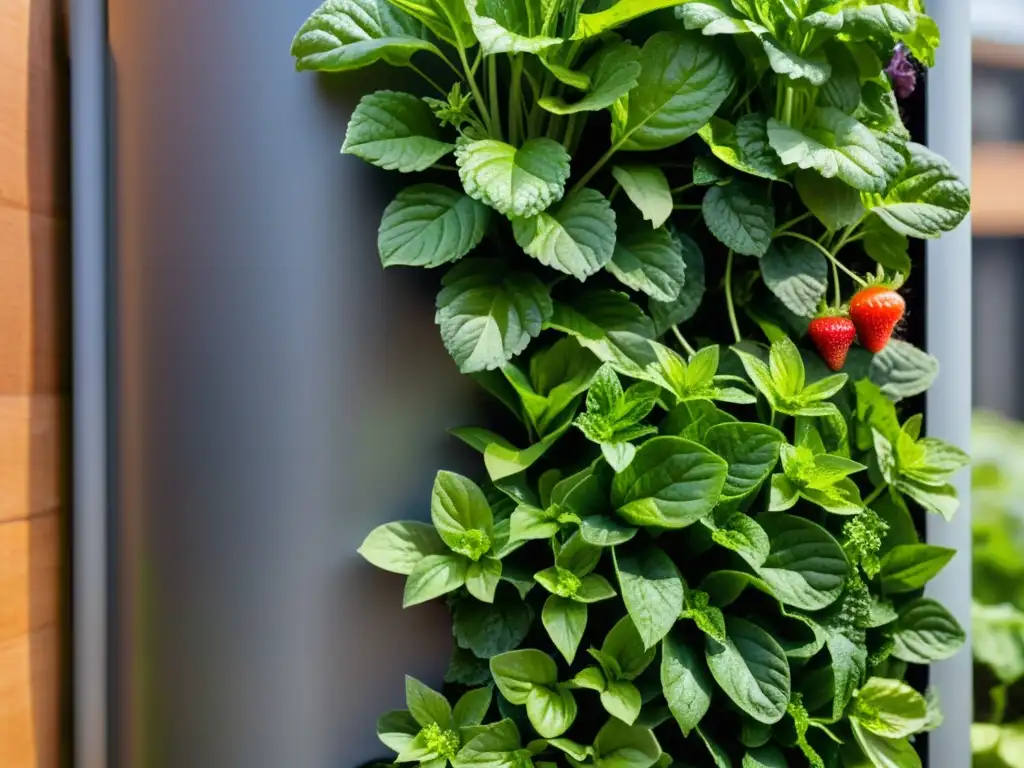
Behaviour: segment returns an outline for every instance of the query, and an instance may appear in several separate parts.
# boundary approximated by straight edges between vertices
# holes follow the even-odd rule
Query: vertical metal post
[[[926,329],[928,350],[940,360],[941,374],[927,397],[927,432],[967,449],[970,445],[972,340],[971,335],[971,230],[969,218],[953,233],[929,243],[927,269],[927,307]],[[928,9],[943,33],[937,64],[929,74],[927,135],[930,147],[947,158],[969,185],[971,166],[971,43],[970,4],[964,0],[930,0]],[[940,690],[946,723],[929,736],[930,768],[965,768],[971,764],[970,729],[972,718],[972,657],[968,646],[952,659],[932,666],[929,681]],[[971,540],[970,476],[966,470],[956,480],[963,506],[951,523],[930,516],[926,533],[929,543],[955,548],[959,553],[929,587],[928,593],[941,600],[969,632],[971,597]]]
[[[72,174],[73,382],[73,522],[73,605],[74,764],[79,768],[108,768],[107,743],[108,680],[107,669],[107,623],[108,445],[108,375],[107,290],[108,277],[107,176],[107,49],[105,0],[70,0],[70,50],[74,68],[71,82]]]

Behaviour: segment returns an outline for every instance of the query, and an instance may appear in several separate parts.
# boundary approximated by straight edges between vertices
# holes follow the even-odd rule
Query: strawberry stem
[[[735,343],[739,344],[742,340],[742,336],[739,329],[732,293],[732,271],[734,256],[733,250],[729,249],[728,254],[725,272],[725,290],[728,314],[735,339]]]
[[[816,241],[809,237],[795,232],[783,232],[778,237],[791,237],[808,243],[816,248],[832,262],[834,266],[841,270],[846,274],[860,286],[863,287],[867,285],[866,281],[858,275],[850,270],[837,259],[831,252]]]
[[[834,306],[837,310],[841,307],[842,301],[841,285],[840,282],[839,272],[834,260],[831,265],[834,283]]]

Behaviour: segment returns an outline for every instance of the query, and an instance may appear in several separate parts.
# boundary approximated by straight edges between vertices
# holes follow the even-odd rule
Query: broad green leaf
[[[705,637],[705,652],[708,665],[719,686],[739,708],[761,723],[771,724],[778,722],[785,715],[790,696],[790,668],[782,648],[769,634],[756,625],[742,619],[729,617],[727,621],[727,642],[722,644],[709,637]]]
[[[668,181],[662,169],[654,165],[625,165],[612,167],[612,176],[621,185],[624,192],[654,229],[660,228],[670,218],[673,208],[673,201]]]
[[[527,469],[539,460],[571,424],[566,419],[563,424],[541,440],[524,449],[518,448],[502,437],[486,429],[475,427],[453,428],[450,433],[481,453],[491,481],[498,481],[515,475]]]
[[[451,151],[455,146],[440,140],[439,126],[430,109],[422,100],[412,94],[383,90],[363,96],[353,113],[347,128],[342,153],[351,154],[387,170],[397,170],[404,173],[424,170]]]
[[[707,433],[711,428],[719,424],[737,421],[731,415],[719,409],[709,401],[703,400],[697,400],[681,403],[670,411],[660,427],[661,434],[668,436],[678,436],[699,443],[703,443]]]
[[[738,253],[760,258],[766,254],[771,244],[775,225],[775,214],[770,199],[764,190],[747,182],[736,181],[728,185],[711,187],[703,199],[702,208],[705,224],[711,233],[728,248]]]
[[[927,722],[928,713],[925,698],[906,683],[897,680],[875,677],[871,677],[858,692],[853,712],[862,727],[879,736],[895,739],[907,737],[921,730]]]
[[[657,437],[643,444],[631,464],[623,473],[616,475],[612,485],[612,502],[619,516],[634,525],[680,528],[690,525],[711,512],[722,492],[728,472],[727,462],[699,444],[676,437]]]
[[[631,540],[637,534],[637,529],[618,522],[611,518],[599,515],[584,517],[580,524],[580,533],[584,540],[593,545],[604,547],[615,546]]]
[[[598,574],[591,573],[583,578],[575,596],[575,600],[585,603],[592,603],[613,598],[616,594],[614,589],[604,577]]]
[[[895,649],[893,654],[896,658],[911,663],[926,664],[947,659],[956,653],[964,643],[966,635],[956,619],[938,602],[929,598],[918,598],[899,609],[899,617],[895,626]]]
[[[504,768],[518,764],[520,759],[521,737],[513,720],[505,719],[495,724],[487,726],[485,730],[466,743],[452,762],[456,768]]]
[[[475,43],[471,22],[463,0],[389,0],[390,4],[397,7],[423,23],[430,31],[443,40],[455,46],[472,47]]]
[[[813,111],[801,131],[773,118],[768,121],[769,142],[785,165],[815,170],[826,178],[838,178],[855,188],[867,192],[883,192],[891,176],[898,171],[882,150],[879,141],[869,129],[852,117],[832,107],[819,107]]]
[[[825,50],[832,68],[832,74],[821,90],[818,99],[818,104],[836,108],[848,114],[853,114],[862,102],[859,65],[856,57],[845,44],[827,44]],[[826,14],[817,18],[825,21],[824,16],[829,16],[830,23],[841,25],[842,19],[840,13],[833,16]],[[831,34],[832,30],[821,25],[815,28],[823,34]],[[878,67],[874,67],[872,73],[878,73]]]
[[[769,370],[775,390],[781,394],[784,400],[805,394],[806,369],[799,351],[790,338],[784,338],[772,343],[769,354]]]
[[[586,667],[574,676],[570,682],[574,687],[602,692],[607,686],[607,681],[604,673],[599,667]]]
[[[531,609],[510,585],[500,585],[492,604],[484,603],[470,598],[457,601],[452,610],[453,634],[459,647],[471,652],[478,658],[487,659],[515,649],[523,642],[529,631],[533,616]]]
[[[467,259],[452,268],[442,280],[443,287],[437,298],[437,311],[435,321],[440,327],[444,343],[463,374],[498,368],[524,349],[552,316],[552,304],[546,285],[529,273],[507,271],[499,261],[488,259]]]
[[[395,758],[395,764],[406,763],[420,763],[431,760],[434,756],[434,752],[427,744],[425,736],[422,731],[408,742],[402,751]]]
[[[743,755],[742,768],[788,768],[788,764],[784,755],[775,746],[763,746],[750,749]]]
[[[622,25],[632,20],[651,13],[660,9],[672,7],[677,4],[668,0],[619,0],[608,7],[598,12],[581,14],[579,18],[577,28],[572,37],[577,40],[588,39],[599,35],[606,31]]]
[[[631,617],[627,614],[615,624],[606,636],[601,648],[601,652],[614,658],[619,668],[619,677],[624,680],[631,681],[637,678],[654,660],[656,653],[656,648],[645,649],[642,639]]]
[[[798,171],[795,175],[795,186],[802,202],[827,229],[835,231],[857,223],[863,217],[865,210],[858,191],[838,178],[826,178],[814,171]],[[815,249],[824,263],[823,258]]]
[[[329,71],[346,71],[361,68],[380,60],[395,66],[406,66],[414,54],[420,51],[427,51],[440,55],[439,50],[427,39],[423,27],[403,12],[384,0],[326,0],[299,29],[292,42],[291,55],[296,58],[296,67],[300,70]]]
[[[685,279],[677,298],[669,302],[649,301],[649,310],[659,336],[669,330],[671,326],[685,322],[692,318],[701,304],[705,290],[705,269],[703,256],[698,245],[687,235],[677,232],[672,235],[680,246],[685,269]]]
[[[684,736],[688,735],[698,725],[709,710],[713,688],[704,659],[687,644],[684,633],[676,628],[663,639],[660,675],[663,692],[669,707]]]
[[[869,373],[871,381],[880,387],[883,393],[891,399],[898,400],[915,396],[928,390],[938,375],[939,363],[935,357],[902,340],[895,339],[890,341],[882,351],[872,357]]]
[[[492,690],[488,686],[468,691],[459,698],[453,710],[454,725],[459,728],[480,725],[485,718],[493,698]]]
[[[502,53],[537,53],[562,43],[559,39],[542,35],[532,16],[532,11],[528,0],[465,0],[465,6],[470,18],[473,30],[484,53],[490,55]]]
[[[471,595],[482,602],[493,603],[496,590],[501,576],[502,568],[501,562],[497,558],[491,557],[484,557],[479,561],[471,563],[467,569],[466,582],[466,587]]]
[[[383,267],[398,266],[434,267],[462,258],[480,243],[486,231],[489,219],[489,210],[482,204],[457,191],[435,184],[419,184],[402,190],[384,211],[378,235],[378,247]]]
[[[651,648],[666,635],[675,623],[683,609],[685,584],[671,559],[658,547],[648,545],[633,549],[628,553],[613,549],[614,562],[624,603],[643,643],[644,648]]]
[[[494,681],[502,695],[512,704],[525,705],[532,690],[537,686],[552,687],[557,683],[557,667],[555,661],[544,652],[532,649],[512,651],[491,657],[490,666]]]
[[[482,491],[474,482],[463,476],[448,471],[439,471],[436,476],[431,497],[431,514],[434,525],[444,542],[454,551],[476,560],[489,550],[489,539],[493,534],[493,519],[491,509]],[[474,536],[469,532],[478,532],[484,536]]]
[[[1008,604],[994,605],[983,605],[975,601],[972,605],[972,649],[975,660],[989,667],[1001,683],[1011,686],[1024,676],[1024,613]]]
[[[921,238],[936,238],[956,228],[970,211],[970,191],[945,159],[920,144],[911,142],[907,145],[910,155],[909,163],[880,203],[871,207],[871,211],[878,216],[893,230],[906,236]]]
[[[735,125],[716,115],[697,132],[718,159],[730,166],[745,173],[773,180],[781,180],[787,171],[769,144],[766,117],[761,113],[744,114]]]
[[[630,726],[615,718],[611,718],[599,731],[593,742],[594,760],[595,768],[652,768],[661,756],[661,749],[653,733],[648,729],[636,726]]]
[[[601,447],[602,455],[614,471],[619,472],[624,471],[632,461],[635,456],[636,448],[631,442],[602,442]]]
[[[528,505],[518,505],[511,517],[511,538],[519,540],[549,539],[558,533],[560,526],[557,521],[558,515],[557,509],[551,508],[546,510]]]
[[[756,423],[728,422],[713,427],[706,432],[704,445],[727,462],[728,472],[718,503],[739,502],[755,493],[769,476],[777,463],[781,444],[785,441],[783,434],[770,426]]]
[[[468,567],[471,562],[468,558],[458,555],[450,554],[448,555],[431,555],[422,559],[408,576],[404,590],[403,607],[409,607],[422,603],[451,592],[464,585],[466,581]]]
[[[868,650],[839,632],[833,632],[826,638],[826,645],[832,661],[833,691],[832,716],[836,721],[841,718],[850,700],[859,688],[867,667]]]
[[[890,229],[879,217],[872,216],[862,225],[865,236],[862,242],[866,254],[889,271],[909,275],[912,269],[909,253],[909,242],[907,237]]]
[[[732,763],[727,751],[708,734],[705,730],[698,727],[696,730],[698,735],[705,745],[712,758],[716,768],[732,768]]]
[[[595,190],[586,188],[565,199],[557,208],[525,218],[517,218],[512,222],[515,240],[525,252],[545,265],[571,275],[582,281],[605,266],[612,258],[616,242],[615,214],[606,198]]]
[[[421,727],[436,723],[444,728],[451,728],[453,724],[452,718],[453,712],[451,705],[443,695],[431,689],[416,679],[407,675],[405,681],[406,706],[412,716]]]
[[[713,42],[703,39],[698,35],[673,32],[658,32],[649,38],[642,48],[640,56],[641,71],[636,88],[629,92],[627,108],[624,117],[613,113],[612,141],[620,149],[630,151],[648,151],[666,148],[682,141],[697,132],[713,115],[729,94],[735,83],[735,72],[729,59]]]
[[[772,589],[765,581],[749,573],[732,570],[716,570],[711,572],[700,582],[699,589],[707,594],[712,605],[719,607],[726,607],[736,601],[749,585],[768,595],[774,596]]]
[[[934,21],[919,10],[923,4],[906,0],[893,0],[892,4],[875,0],[855,0],[843,4],[843,34],[856,41],[866,40],[878,44],[882,41],[903,42],[914,56],[929,67],[934,66],[936,49],[939,43],[939,31]]]
[[[851,719],[851,728],[857,744],[868,761],[867,765],[853,763],[847,760],[844,753],[844,765],[849,765],[853,768],[866,768],[870,766],[877,768],[922,768],[921,759],[914,747],[905,739],[888,739],[874,734],[863,727],[857,719]]]
[[[415,737],[421,731],[421,726],[408,710],[393,710],[382,715],[377,721],[376,731],[379,739],[386,746],[397,753],[401,753],[410,748]]]
[[[644,292],[654,300],[662,302],[670,302],[677,299],[686,281],[686,265],[684,261],[681,241],[664,229],[651,229],[644,227],[619,234],[614,246],[613,259],[605,266],[620,282],[634,290]]]
[[[898,545],[888,552],[882,560],[879,577],[883,591],[888,594],[911,592],[924,587],[956,554],[956,550],[927,544]]]
[[[457,143],[455,152],[460,178],[468,195],[511,217],[533,217],[561,199],[570,171],[568,154],[558,142],[543,137],[527,140],[520,148],[492,139],[471,140],[463,139]]]
[[[813,317],[828,288],[828,265],[824,256],[810,244],[796,240],[775,241],[759,263],[762,277],[766,285],[792,313],[802,317]]]
[[[563,115],[585,112],[597,111],[608,108],[636,87],[641,70],[639,58],[641,53],[637,47],[625,42],[616,42],[604,45],[584,64],[583,71],[590,78],[590,88],[578,101],[570,102],[561,97],[548,96],[537,101],[542,108],[555,114]]]
[[[696,2],[692,0],[676,6],[675,13],[677,18],[683,21],[687,30],[700,30],[706,35],[711,36],[724,34],[731,35],[751,33],[766,28],[751,20],[759,16],[753,9],[733,5],[727,0],[707,0]],[[742,18],[744,13],[748,18]]]
[[[367,537],[357,551],[365,559],[374,566],[393,573],[408,575],[422,559],[428,556],[446,554],[447,548],[432,525],[420,522],[393,522],[375,528]]]
[[[529,692],[526,702],[527,713],[531,724],[542,738],[556,738],[566,732],[575,720],[577,713],[577,704],[570,689],[562,684],[549,687],[536,686]]]
[[[831,74],[831,66],[825,53],[818,49],[802,56],[768,32],[755,29],[753,34],[760,42],[769,62],[771,69],[776,73],[795,81],[806,80],[811,86],[820,87],[827,82]]]
[[[714,542],[739,554],[747,563],[756,568],[763,565],[770,552],[770,542],[766,533],[754,519],[741,512],[732,512],[720,525],[713,520],[718,514],[704,518],[701,522],[711,530]]]
[[[564,568],[581,578],[592,572],[599,563],[603,549],[587,543],[580,533],[576,532],[563,544],[557,549],[556,562],[557,567]]]
[[[771,553],[762,567],[756,569],[759,576],[768,583],[776,597],[785,604],[805,610],[819,610],[832,604],[839,597],[850,571],[850,567],[842,548],[825,529],[810,521],[790,514],[773,513],[759,516],[757,520],[771,540]]]
[[[606,689],[599,694],[602,705],[608,713],[629,725],[633,724],[640,713],[642,703],[640,691],[632,683],[623,681],[611,681]]]

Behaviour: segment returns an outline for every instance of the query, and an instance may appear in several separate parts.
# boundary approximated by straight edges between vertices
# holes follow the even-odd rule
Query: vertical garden
[[[910,139],[899,105],[937,54],[940,33],[919,0],[715,0],[685,3],[643,0],[327,0],[297,32],[292,51],[301,70],[349,72],[380,62],[413,70],[421,86],[414,92],[382,90],[365,94],[350,118],[342,149],[408,181],[382,213],[378,242],[382,266],[430,268],[438,281],[435,322],[456,366],[491,395],[502,432],[462,425],[451,433],[481,453],[480,473],[472,478],[440,470],[428,501],[432,522],[393,522],[369,532],[359,551],[373,565],[405,576],[404,605],[444,599],[450,610],[456,648],[441,693],[407,677],[407,709],[381,714],[377,731],[391,762],[458,768],[825,766],[908,768],[922,764],[914,741],[942,720],[936,695],[917,688],[920,666],[951,657],[965,640],[961,626],[922,589],[956,553],[921,542],[914,520],[923,513],[952,517],[959,505],[950,478],[968,462],[961,449],[922,434],[922,415],[908,406],[938,375],[938,361],[901,338],[910,238],[935,238],[956,227],[969,210],[969,192],[943,158]]]

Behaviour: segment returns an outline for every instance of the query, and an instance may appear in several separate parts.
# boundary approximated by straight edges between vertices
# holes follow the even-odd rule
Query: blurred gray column
[[[376,224],[390,196],[383,173],[339,153],[345,126],[360,91],[383,85],[388,71],[374,68],[340,80],[295,73],[288,51],[293,34],[317,0],[109,0],[109,35],[112,50],[117,382],[115,641],[116,715],[110,731],[121,768],[314,768],[346,766],[387,753],[374,737],[377,714],[402,705],[406,672],[438,685],[448,659],[451,631],[443,608],[434,605],[401,611],[402,578],[373,571],[354,551],[370,528],[392,519],[427,518],[432,475],[449,462],[446,428],[467,421],[465,386],[442,347],[432,318],[437,275],[383,274],[376,252]]]
[[[971,293],[972,279],[970,218],[954,232],[929,244],[927,258],[927,347],[940,361],[941,373],[927,396],[927,432],[965,448],[970,447],[971,393]],[[942,30],[942,42],[937,65],[928,75],[928,142],[932,149],[946,157],[969,185],[971,168],[971,41],[970,4],[965,0],[929,0],[928,9]],[[930,682],[940,690],[946,723],[929,736],[930,768],[968,768],[971,764],[970,729],[973,714],[972,662],[969,645],[950,660],[931,667]],[[970,474],[965,470],[959,475],[957,485],[963,504],[951,524],[929,515],[927,537],[930,543],[958,549],[958,554],[929,587],[929,594],[943,601],[969,633],[971,596],[971,539]]]

